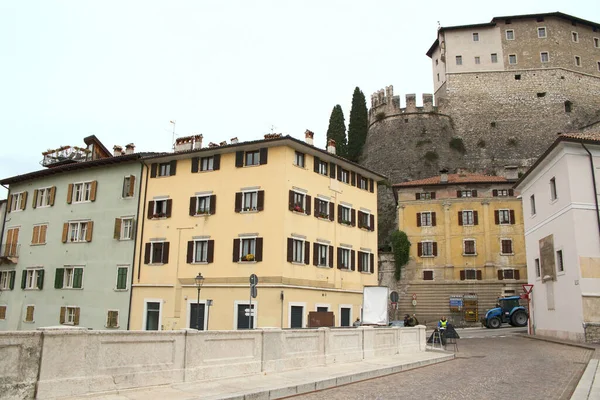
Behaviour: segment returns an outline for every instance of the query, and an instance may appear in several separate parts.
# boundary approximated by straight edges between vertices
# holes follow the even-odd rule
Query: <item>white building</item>
[[[600,172],[600,132],[561,134],[550,147],[518,182],[516,186],[522,195],[529,283],[534,285],[532,294],[531,315],[535,334],[585,342],[600,342],[600,219],[598,199]]]

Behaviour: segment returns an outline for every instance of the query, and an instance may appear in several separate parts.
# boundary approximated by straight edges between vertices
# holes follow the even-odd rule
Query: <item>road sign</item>
[[[209,306],[209,307],[213,305],[213,300],[211,299],[209,299],[205,302],[207,302],[207,306]]]
[[[413,293],[412,298],[414,300],[418,299],[417,298],[417,297],[416,293]]]
[[[248,308],[246,308],[245,311],[245,316],[251,317],[249,316],[255,316],[255,313],[253,309],[252,310]]]
[[[258,278],[256,274],[251,274],[249,280],[251,285],[254,286],[258,283]]]
[[[257,287],[253,285],[251,287],[251,296],[252,298],[256,298],[257,296]]]
[[[397,292],[396,291],[392,291],[390,294],[390,301],[393,303],[397,303],[399,299],[399,296]]]
[[[531,292],[534,285],[532,284],[523,284],[522,286],[526,294],[532,293]]]

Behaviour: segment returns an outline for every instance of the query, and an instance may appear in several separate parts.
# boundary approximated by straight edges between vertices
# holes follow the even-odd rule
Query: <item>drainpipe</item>
[[[598,230],[600,236],[600,211],[598,201],[598,195],[597,191],[595,173],[595,169],[592,155],[588,148],[587,148],[583,142],[579,142],[586,151],[587,152],[589,157],[592,176],[593,185],[594,193],[594,197],[596,213]]]
[[[132,264],[132,270],[130,286],[130,294],[129,309],[127,323],[127,330],[130,330],[131,311],[132,307],[133,288],[134,278],[133,269],[135,265],[136,254],[138,238],[139,233],[140,241],[144,238],[142,237],[145,219],[146,195],[147,191],[148,173],[148,168],[143,161],[140,161],[141,166],[140,168],[140,172],[143,173],[143,167],[146,166],[146,183],[143,198],[141,194],[142,183],[142,179],[140,179],[138,195],[137,220],[142,219],[141,230],[135,230],[134,243],[133,255]],[[138,266],[138,283],[140,278],[141,262],[141,252],[143,248],[143,243],[140,243],[140,255]],[[140,208],[143,201],[143,214],[140,214]]]

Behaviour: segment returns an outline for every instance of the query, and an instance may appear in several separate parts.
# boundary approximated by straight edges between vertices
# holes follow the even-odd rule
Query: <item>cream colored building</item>
[[[200,329],[225,330],[248,328],[251,319],[253,327],[306,327],[310,311],[333,311],[336,326],[348,326],[360,316],[363,286],[377,284],[377,236],[374,213],[377,208],[377,182],[385,178],[335,155],[333,142],[327,151],[312,146],[312,133],[307,131],[307,143],[288,136],[266,135],[264,140],[239,143],[234,139],[231,144],[201,146],[201,137],[180,138],[175,152],[147,159],[142,179],[145,186],[146,202],[141,204],[138,241],[138,253],[133,275],[130,330],[171,330],[197,326],[198,308],[200,312]],[[257,297],[252,300],[253,315],[249,315],[250,279],[251,274],[258,275]],[[205,277],[199,300],[194,278],[200,273]]]

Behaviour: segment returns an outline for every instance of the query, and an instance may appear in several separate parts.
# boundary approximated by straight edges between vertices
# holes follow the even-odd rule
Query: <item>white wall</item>
[[[476,27],[474,28],[451,30],[444,32],[446,44],[446,72],[449,73],[502,70],[504,69],[500,27]],[[497,53],[498,57],[498,63],[491,63],[491,53]],[[462,55],[462,65],[456,65],[456,55]],[[479,33],[479,41],[473,41],[473,33]],[[480,56],[480,64],[475,64],[475,56]]]

